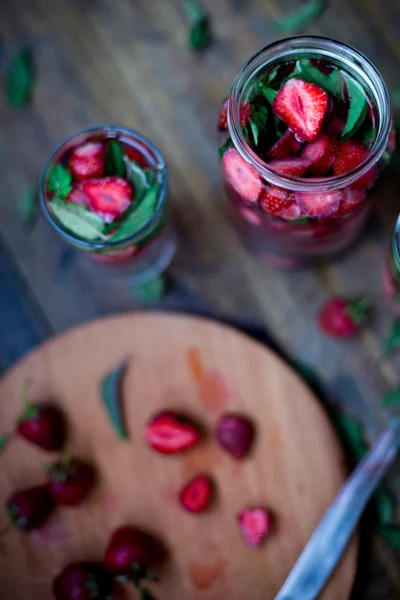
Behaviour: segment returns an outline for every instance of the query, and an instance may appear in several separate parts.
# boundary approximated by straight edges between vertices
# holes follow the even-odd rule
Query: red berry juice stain
[[[233,395],[227,383],[220,373],[213,371],[207,372],[201,357],[199,349],[195,347],[190,347],[187,353],[187,361],[189,372],[193,381],[197,385],[200,400],[205,408],[209,411],[218,414],[226,405],[231,400]]]
[[[209,564],[193,561],[189,566],[189,578],[194,588],[200,591],[208,591],[217,586],[223,586],[225,589],[226,575],[226,571],[228,563],[225,559],[220,558]]]

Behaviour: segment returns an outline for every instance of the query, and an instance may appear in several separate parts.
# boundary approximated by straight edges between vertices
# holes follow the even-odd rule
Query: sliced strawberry
[[[225,174],[228,181],[243,199],[251,203],[256,203],[260,195],[262,188],[262,180],[254,170],[240,155],[235,148],[230,148],[225,153],[222,160],[222,163]]]
[[[249,123],[250,120],[252,116],[252,107],[250,103],[246,102],[241,105],[240,110],[240,121],[241,127],[246,127]]]
[[[217,124],[218,131],[224,132],[228,130],[227,113],[229,102],[229,98],[225,98],[222,103],[221,107],[220,108],[218,120],[218,126]]]
[[[292,131],[287,130],[275,143],[268,151],[267,156],[271,159],[277,159],[286,158],[290,157],[295,156],[301,147],[301,142],[298,141]]]
[[[311,161],[306,158],[290,158],[275,160],[268,163],[268,166],[277,171],[286,175],[297,177],[303,177],[308,169],[311,165]]]
[[[289,194],[286,190],[276,187],[269,187],[262,196],[260,200],[260,206],[263,211],[275,216],[280,216],[282,212],[283,212],[290,208],[294,203],[293,196]]]
[[[329,98],[327,93],[323,89],[312,83],[309,83],[299,79],[293,78],[285,83],[275,98],[273,105],[273,112],[281,119],[282,119],[301,141],[312,141],[316,139],[321,130],[323,122],[327,113],[329,105]]]
[[[159,452],[165,454],[171,454],[185,450],[191,447],[197,443],[200,437],[200,433],[197,427],[182,415],[174,413],[170,411],[165,411],[155,415],[147,425],[145,431],[145,437],[150,446]]]
[[[350,214],[359,209],[359,208],[364,202],[366,198],[366,193],[364,190],[352,189],[348,188],[343,191],[343,198],[340,204],[337,216],[344,216]]]
[[[304,159],[308,159],[311,163],[310,170],[313,175],[318,176],[325,176],[332,167],[334,161],[338,150],[339,144],[336,138],[322,133],[315,141],[305,145],[301,154]]]
[[[341,143],[335,160],[333,166],[333,170],[336,176],[347,173],[359,166],[366,158],[370,152],[361,142],[351,139]],[[352,184],[351,187],[355,189],[365,189],[370,188],[374,184],[376,173],[376,167],[374,167]]]
[[[296,192],[295,197],[297,202],[304,215],[310,217],[322,217],[331,215],[337,212],[342,198],[342,192],[337,190],[336,191],[314,193]]]
[[[104,177],[106,178],[86,180],[82,184],[82,189],[89,199],[89,203],[92,210],[98,214],[106,223],[110,223],[117,219],[119,219],[130,205],[133,199],[134,195],[133,189],[129,182],[122,178],[118,177]]]
[[[73,176],[79,180],[102,177],[104,173],[105,163],[105,150],[103,144],[99,142],[88,142],[74,149],[69,158],[69,166]]]
[[[206,511],[209,506],[212,498],[213,490],[213,483],[211,479],[208,475],[198,475],[189,482],[181,491],[179,496],[181,504],[188,512],[199,513]]]
[[[79,205],[88,206],[89,202],[89,198],[87,196],[83,191],[82,186],[82,184],[75,184],[72,190],[69,194],[66,199],[68,201]]]
[[[278,216],[282,219],[289,221],[297,220],[303,217],[304,217],[299,206],[297,204],[293,203],[290,207],[283,210],[276,216]]]
[[[239,514],[237,518],[242,533],[247,544],[251,547],[257,547],[261,546],[270,530],[272,520],[268,511],[263,508],[253,508],[251,509],[246,509]]]

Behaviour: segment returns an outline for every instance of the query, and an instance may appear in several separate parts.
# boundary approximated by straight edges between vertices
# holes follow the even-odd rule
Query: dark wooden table
[[[186,49],[184,17],[179,0],[18,0],[0,2],[1,71],[21,44],[32,43],[38,68],[38,80],[31,108],[15,113],[0,98],[0,371],[5,369],[44,338],[89,319],[137,307],[128,287],[101,281],[74,259],[66,262],[63,243],[43,218],[30,236],[23,232],[15,205],[21,189],[36,179],[52,147],[69,132],[90,124],[112,122],[139,130],[152,139],[166,156],[170,172],[173,210],[181,245],[172,267],[173,289],[159,305],[163,308],[202,312],[264,329],[272,342],[288,356],[316,368],[329,401],[355,413],[372,441],[390,416],[379,407],[380,396],[399,382],[400,354],[382,360],[379,347],[394,317],[384,303],[381,281],[382,261],[396,214],[400,207],[399,180],[394,172],[386,176],[376,194],[376,212],[362,240],[342,261],[301,272],[282,273],[258,264],[240,247],[223,213],[215,138],[215,123],[219,104],[243,61],[259,48],[277,38],[273,21],[297,4],[295,0],[206,0],[212,15],[216,39],[210,50],[197,56]],[[332,0],[329,9],[308,32],[326,35],[354,45],[373,60],[392,89],[400,85],[400,4],[395,0]],[[351,293],[367,292],[375,306],[374,322],[357,341],[340,343],[321,336],[314,321],[318,308],[332,293]],[[355,598],[400,598],[399,560],[378,536],[372,543],[373,557],[360,568],[367,576]]]

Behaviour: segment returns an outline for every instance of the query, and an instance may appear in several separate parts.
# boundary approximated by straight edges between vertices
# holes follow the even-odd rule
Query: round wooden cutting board
[[[150,584],[158,600],[273,600],[310,535],[346,477],[340,446],[321,406],[299,377],[268,349],[232,328],[200,318],[169,314],[137,313],[90,323],[59,336],[37,349],[10,371],[0,383],[1,431],[10,431],[19,413],[22,382],[31,377],[30,401],[51,400],[62,406],[69,420],[71,453],[94,462],[99,472],[99,484],[81,507],[57,510],[43,530],[28,535],[16,530],[9,531],[0,546],[0,596],[2,600],[45,600],[51,598],[50,586],[52,578],[67,562],[82,559],[101,559],[111,530],[123,524],[139,525],[162,539],[168,551],[167,561],[159,568],[160,584]],[[147,447],[142,436],[146,421],[160,409],[182,410],[204,425],[207,434],[200,444],[182,455],[163,456]],[[16,437],[1,454],[0,496],[2,504],[13,491],[45,481],[44,463],[53,457]],[[252,455],[238,463],[216,445],[212,434],[217,418],[225,411],[238,411],[249,416],[256,424],[257,434]],[[121,441],[116,435],[100,400],[99,381],[128,356],[129,364],[123,381],[122,394],[129,440]],[[177,501],[178,492],[191,477],[203,472],[212,474],[216,488],[215,502],[205,515],[185,513]],[[235,518],[244,507],[267,506],[274,518],[274,526],[262,549],[247,548]],[[344,600],[349,597],[356,569],[357,547],[354,541],[321,597],[325,600]],[[126,598],[138,598],[137,592],[127,588]],[[5,510],[0,518],[0,527],[7,522]]]

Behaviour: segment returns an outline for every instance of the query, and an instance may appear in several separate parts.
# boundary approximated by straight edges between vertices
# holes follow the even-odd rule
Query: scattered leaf
[[[353,455],[359,460],[366,454],[368,447],[364,440],[361,426],[359,422],[349,415],[344,413],[337,413],[335,416],[334,421],[339,433],[347,444]]]
[[[297,33],[311,26],[322,14],[328,5],[328,0],[309,0],[276,22],[276,27],[280,32],[291,33]]]
[[[50,192],[55,194],[58,198],[63,199],[68,196],[72,189],[72,177],[70,172],[64,167],[60,164],[56,164],[50,171],[47,183],[48,189]]]
[[[67,202],[59,198],[55,198],[51,203],[51,211],[63,227],[74,235],[88,241],[101,240],[105,240],[108,238],[103,234],[104,228],[104,221],[97,215],[83,206]]]
[[[230,137],[229,137],[227,141],[220,147],[219,148],[219,155],[221,159],[222,159],[225,153],[229,148],[233,147],[233,143]]]
[[[382,350],[381,351],[382,355],[386,355],[396,349],[400,348],[400,317],[394,321],[388,334],[382,346]]]
[[[348,78],[346,82],[350,103],[347,120],[345,127],[342,134],[342,139],[345,140],[351,138],[360,127],[364,121],[367,113],[368,104],[364,92],[359,84]]]
[[[165,275],[161,275],[148,282],[138,286],[133,287],[133,294],[135,299],[145,304],[155,304],[159,302],[165,294],[167,289],[167,279]]]
[[[385,408],[390,408],[395,406],[400,405],[400,386],[398,386],[398,387],[388,393],[382,397],[381,402],[381,406]]]
[[[210,17],[204,7],[196,0],[184,0],[184,6],[188,21],[189,30],[188,35],[188,44],[190,48],[197,51],[205,48],[210,42],[212,37]]]
[[[19,198],[18,203],[18,209],[22,225],[24,230],[29,232],[33,229],[37,221],[38,216],[38,212],[39,202],[37,190],[35,187],[26,187],[22,192]]]
[[[15,55],[7,71],[5,79],[5,89],[8,100],[11,106],[18,109],[28,106],[31,100],[35,77],[35,72],[33,56],[29,49],[24,48]]]
[[[122,380],[129,362],[126,360],[106,375],[103,379],[100,384],[102,400],[105,408],[113,426],[120,439],[128,439],[128,437],[122,411],[122,401],[121,394]]]
[[[118,230],[110,239],[110,241],[119,241],[129,236],[133,236],[146,226],[150,221],[154,214],[156,209],[159,197],[159,185],[155,185],[148,190],[138,208],[132,207],[134,208],[130,211]]]
[[[6,435],[4,435],[0,436],[0,451],[2,451],[7,446],[9,441],[10,441],[11,436],[8,434]]]
[[[379,531],[384,538],[391,547],[396,550],[400,550],[400,526],[391,525],[380,526]]]
[[[126,171],[125,154],[122,145],[116,140],[111,140],[108,144],[107,152],[105,162],[105,175],[113,176],[126,177]]]
[[[374,495],[375,500],[378,513],[378,517],[380,525],[386,525],[392,523],[394,519],[395,513],[395,508],[396,504],[394,496],[391,492],[385,485],[381,484],[378,488]]]

